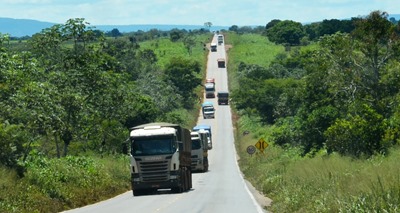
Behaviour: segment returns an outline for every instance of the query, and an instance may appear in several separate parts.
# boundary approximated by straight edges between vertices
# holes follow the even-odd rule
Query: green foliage
[[[172,31],[171,29],[170,35],[170,39],[172,42],[176,42],[182,38],[183,38],[184,31],[182,30],[177,29],[173,29]]]
[[[377,152],[386,153],[389,145],[382,143],[382,138],[387,125],[382,116],[375,111],[370,106],[364,104],[356,107],[357,112],[353,115],[349,115],[346,119],[337,119],[334,124],[328,128],[325,134],[327,138],[326,144],[329,151],[334,151],[345,155],[349,155],[357,157],[364,155],[369,156]]]
[[[240,80],[241,88],[232,92],[232,97],[235,101],[236,108],[240,110],[245,109],[255,109],[259,115],[263,118],[263,120],[269,123],[274,123],[276,119],[287,116],[291,116],[295,114],[300,103],[299,96],[299,88],[301,88],[302,83],[292,79],[270,79],[261,81],[246,79]],[[256,87],[253,85],[259,85]]]
[[[137,84],[137,88],[142,94],[146,94],[152,101],[158,109],[160,114],[164,115],[164,114],[175,110],[182,107],[183,99],[178,90],[174,85],[165,80],[164,73],[161,69],[154,69],[147,72],[142,72],[138,78],[136,82]]]
[[[122,151],[122,146],[128,134],[128,128],[144,123],[159,121],[175,122],[188,126],[193,125],[198,113],[196,93],[197,86],[200,85],[203,67],[200,63],[206,59],[202,44],[208,41],[210,34],[182,32],[188,39],[185,47],[181,40],[173,43],[167,39],[138,43],[145,37],[119,37],[115,39],[105,39],[103,34],[92,30],[88,23],[81,19],[70,19],[64,24],[55,25],[36,34],[27,42],[28,48],[23,52],[12,53],[2,46],[5,37],[1,36],[0,53],[0,121],[0,165],[8,167],[7,173],[15,172],[22,180],[15,180],[16,184],[15,193],[10,187],[4,188],[8,197],[0,197],[0,212],[58,212],[64,210],[66,206],[76,207],[108,198],[129,188],[128,160],[124,159],[117,162],[106,157],[105,161],[109,160],[115,164],[104,167],[88,158],[77,158],[71,156],[92,153],[103,156],[118,156]],[[173,84],[167,73],[175,79],[174,75],[163,70],[166,64],[173,63],[172,57],[180,58],[178,62],[184,75]],[[163,36],[157,31],[152,31],[151,39]],[[80,167],[80,163],[84,163],[87,167]],[[93,157],[98,161],[104,161]]]
[[[198,61],[202,63],[200,59],[205,58],[205,52],[203,48],[203,44],[208,43],[210,38],[209,34],[188,34],[183,38],[188,38],[190,41],[182,38],[182,42],[172,42],[170,39],[164,38],[142,42],[140,44],[141,49],[148,49],[153,51],[157,57],[157,65],[163,69],[169,64],[172,58],[179,56],[187,59],[194,60]],[[188,52],[188,48],[190,45],[190,52]],[[194,41],[194,47],[191,42]],[[189,44],[185,42],[191,43]]]
[[[201,70],[201,66],[198,61],[192,61],[182,58],[172,58],[169,64],[166,66],[165,75],[166,80],[170,82],[177,88],[176,92],[180,94],[186,102],[184,106],[187,108],[189,108],[193,102],[193,98],[196,96],[194,92],[195,88],[201,85],[201,78],[198,76]]]
[[[117,157],[105,156],[103,158],[93,157],[69,157],[58,159],[51,159],[38,155],[32,155],[26,163],[27,171],[25,177],[21,179],[16,179],[16,177],[11,175],[5,176],[12,173],[0,167],[1,172],[2,188],[2,192],[0,195],[0,212],[59,212],[71,208],[75,208],[122,193],[130,188],[128,160],[126,156],[121,156]]]
[[[318,151],[323,148],[324,148],[326,140],[324,133],[333,123],[338,116],[339,112],[336,108],[330,105],[326,105],[328,106],[323,106],[316,108],[311,111],[306,112],[302,110],[302,113],[305,113],[304,117],[301,117],[300,123],[299,134],[300,135],[298,144],[301,144],[303,150],[303,154],[312,153]]]
[[[349,33],[354,30],[354,23],[353,25],[354,20],[342,20],[334,19],[326,20],[326,19],[322,21],[318,27],[318,34],[319,36],[330,35],[334,34],[338,32],[347,33]]]
[[[396,35],[392,34],[392,41],[387,44],[385,39],[378,39],[378,59],[381,63],[376,76],[368,55],[361,48],[368,43],[352,34],[336,33],[322,38],[318,44],[301,49],[293,48],[286,54],[277,54],[274,61],[260,53],[265,58],[253,63],[245,63],[253,57],[247,54],[236,55],[236,46],[241,46],[240,52],[244,53],[248,51],[238,35],[228,35],[227,39],[233,39],[236,45],[230,52],[229,69],[232,88],[237,97],[232,96],[232,104],[239,116],[235,138],[237,150],[240,156],[239,164],[247,179],[273,201],[272,206],[267,209],[273,212],[396,212],[399,208],[399,181],[398,170],[399,151],[398,146],[399,140],[398,57],[395,52],[398,40]],[[265,98],[274,96],[280,81],[287,83],[289,78],[299,80],[296,88],[298,105],[284,105],[296,110],[294,114],[284,114],[272,124],[262,123],[272,114],[263,114],[255,107],[274,103],[273,99]],[[270,144],[263,154],[247,155],[246,146],[253,145],[262,137]],[[371,24],[371,27],[383,29],[382,34],[389,33],[390,29]],[[256,95],[263,90],[263,95]],[[238,92],[239,85],[243,91]],[[249,134],[242,134],[245,130]]]
[[[299,45],[301,40],[305,35],[304,29],[301,23],[288,20],[284,20],[286,21],[281,21],[277,23],[271,27],[267,29],[266,34],[268,37],[270,41],[280,44],[297,45]]]
[[[286,118],[282,118],[277,120],[277,121],[272,129],[272,131],[271,136],[274,142],[274,144],[284,147],[292,146],[293,147],[299,146],[301,144],[298,144],[300,140],[299,137],[299,133],[300,125],[297,117],[287,117]]]
[[[274,19],[272,20],[266,24],[265,30],[266,29],[267,30],[273,27],[277,24],[281,22],[282,21],[278,19]]]
[[[225,35],[226,43],[230,44],[235,47],[229,50],[229,57],[235,60],[228,60],[228,68],[229,76],[228,74],[229,81],[228,81],[230,90],[233,91],[239,88],[238,79],[238,69],[240,64],[245,65],[244,67],[255,65],[262,67],[267,67],[273,60],[277,54],[284,52],[284,47],[276,45],[272,43],[267,40],[263,36],[255,34],[247,34],[239,35],[235,33],[229,33]]]
[[[358,160],[334,154],[328,155],[323,151],[315,153],[314,157],[300,157],[302,151],[296,147],[282,148],[271,143],[267,133],[274,127],[257,125],[257,120],[250,120],[246,116],[240,118],[236,141],[240,157],[239,164],[246,178],[259,190],[265,195],[273,200],[272,205],[266,208],[272,212],[365,212],[382,211],[395,212],[399,207],[399,179],[398,172],[399,148],[391,149],[388,155],[376,155],[371,158]],[[265,138],[270,144],[263,154],[256,154],[251,156],[246,153],[246,147],[255,143],[261,137]],[[289,126],[296,125],[294,120],[284,122]],[[251,133],[245,136],[240,133],[245,129]]]
[[[18,162],[20,158],[25,157],[28,148],[31,141],[29,137],[30,133],[25,130],[22,125],[14,125],[7,122],[2,122],[0,125],[0,165],[4,165],[12,169],[20,170]],[[23,175],[20,172],[19,175]],[[21,172],[23,171],[18,171]]]
[[[282,46],[276,45],[269,41],[264,37],[260,35],[251,33],[247,34],[239,35],[231,33],[226,36],[230,44],[234,47],[229,52],[229,57],[239,58],[233,62],[235,66],[228,66],[234,69],[242,62],[249,65],[253,65],[254,64],[266,67],[272,62],[277,54],[284,52],[284,48]]]

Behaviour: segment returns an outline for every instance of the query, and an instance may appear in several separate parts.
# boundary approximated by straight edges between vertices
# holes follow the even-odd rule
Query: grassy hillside
[[[140,43],[141,49],[152,49],[157,56],[158,60],[158,64],[163,67],[168,63],[172,57],[183,57],[187,59],[195,60],[199,61],[203,65],[205,65],[204,57],[201,56],[205,53],[202,43],[208,43],[212,38],[212,34],[204,34],[200,35],[194,35],[195,46],[193,46],[190,54],[182,42],[173,42],[168,38],[164,38],[147,41]]]
[[[241,63],[253,64],[257,64],[263,66],[268,66],[277,54],[284,52],[284,46],[275,45],[269,41],[265,37],[255,34],[247,34],[239,35],[235,33],[227,33],[225,37],[229,43],[227,43],[228,50],[229,76],[229,87],[233,89],[237,87],[236,80],[237,66]]]
[[[273,200],[272,206],[267,209],[273,212],[380,212],[383,208],[389,212],[398,212],[400,200],[400,183],[398,162],[400,161],[400,150],[394,148],[388,156],[378,156],[368,159],[354,159],[340,156],[335,154],[331,155],[321,152],[314,157],[300,157],[300,150],[295,148],[285,149],[274,145],[271,139],[271,131],[275,126],[262,126],[258,117],[236,116],[237,122],[236,147],[240,156],[239,164],[245,176],[260,191]],[[229,50],[230,85],[232,89],[237,86],[235,82],[236,67],[241,61],[262,66],[268,66],[275,56],[284,51],[283,47],[277,46],[268,42],[265,37],[257,35],[241,35],[229,34],[226,38],[226,42],[234,47]],[[260,138],[264,138],[269,144],[265,151],[251,156],[245,150],[250,145],[254,145]],[[246,130],[250,134],[243,134]],[[315,48],[315,46],[306,48]]]

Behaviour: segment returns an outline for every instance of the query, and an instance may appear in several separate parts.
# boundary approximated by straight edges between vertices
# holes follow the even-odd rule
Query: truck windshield
[[[176,150],[175,143],[174,143],[172,138],[170,137],[164,137],[162,138],[136,138],[132,140],[132,148],[131,152],[133,156],[155,155],[160,154],[171,154],[175,152]]]
[[[202,148],[201,147],[201,141],[198,139],[194,139],[196,140],[192,140],[192,149],[195,150]]]
[[[214,108],[212,107],[206,107],[205,109],[204,107],[204,112],[213,112],[214,110]]]

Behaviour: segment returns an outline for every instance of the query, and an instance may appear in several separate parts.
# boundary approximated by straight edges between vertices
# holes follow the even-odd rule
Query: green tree
[[[142,72],[136,82],[138,91],[145,96],[151,99],[152,101],[158,109],[159,113],[156,114],[166,114],[182,107],[183,98],[178,91],[179,90],[175,85],[170,83],[170,82],[165,80],[166,76],[161,69],[155,67],[149,68],[144,72]]]
[[[192,53],[193,46],[194,48],[196,44],[196,43],[194,38],[191,36],[186,36],[183,41],[184,45],[187,50],[189,55],[193,54]]]
[[[201,79],[199,76],[201,69],[201,64],[197,61],[192,61],[187,59],[181,58],[172,58],[169,63],[166,67],[165,72],[165,76],[167,81],[172,83],[178,90],[177,92],[184,98],[185,102],[185,107],[189,109],[193,102],[193,98],[195,97],[194,89],[200,85],[201,85]]]
[[[379,82],[385,67],[389,60],[400,55],[399,53],[400,47],[400,33],[395,31],[395,26],[387,19],[388,15],[386,12],[372,11],[369,16],[356,22],[356,28],[352,34],[359,42],[357,44],[359,49],[367,59],[364,63],[360,63],[364,73],[368,76],[368,81],[365,79],[370,89],[372,98],[379,101],[384,94],[380,94]]]
[[[239,27],[236,25],[231,25],[233,26],[229,27],[228,31],[229,29],[229,31],[238,32]]]
[[[343,119],[337,119],[333,125],[329,127],[325,133],[327,140],[326,144],[329,152],[334,151],[344,155],[349,155],[359,157],[363,155],[370,156],[376,153],[386,153],[388,146],[382,142],[382,136],[384,133],[386,126],[383,116],[378,113],[366,104],[362,104],[361,105],[356,104],[357,109],[355,110],[358,112]]]
[[[115,28],[111,30],[109,34],[110,34],[110,36],[114,37],[114,38],[122,36],[122,33],[116,28]]]
[[[265,30],[266,29],[267,30],[273,27],[277,24],[281,22],[282,21],[278,19],[274,19],[272,20],[266,24]]]
[[[319,28],[318,32],[319,36],[329,35],[337,33],[337,32],[348,33],[352,32],[354,29],[354,27],[353,20],[341,20],[335,19],[327,20],[325,19],[319,24]]]
[[[235,107],[240,110],[248,111],[253,113],[256,112],[262,119],[265,123],[273,124],[277,119],[288,116],[294,116],[298,109],[301,102],[300,103],[299,96],[300,98],[299,89],[302,87],[301,82],[293,79],[269,79],[265,80],[246,78],[241,78],[240,83],[240,89],[234,90],[232,93],[232,97],[235,101]]]
[[[170,32],[170,40],[173,42],[175,42],[181,39],[181,37],[182,39],[184,35],[184,31],[182,30],[176,29],[172,29]]]
[[[304,29],[301,23],[288,20],[284,20],[286,21],[281,21],[272,26],[271,28],[267,29],[266,34],[268,37],[270,41],[280,44],[299,45],[301,40],[305,35]]]
[[[205,21],[204,26],[210,31],[212,24],[213,26],[212,22],[206,22]]]
[[[15,169],[20,177],[23,177],[24,168],[18,164],[19,160],[26,158],[27,154],[31,150],[28,148],[33,141],[30,133],[21,123],[20,125],[12,124],[0,120],[0,164],[12,169]]]

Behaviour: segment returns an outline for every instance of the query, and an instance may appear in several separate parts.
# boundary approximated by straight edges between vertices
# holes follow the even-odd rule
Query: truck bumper
[[[215,94],[213,93],[206,93],[206,98],[215,98]]]
[[[212,115],[210,114],[211,115],[207,114],[203,116],[204,119],[215,118],[215,116],[213,113]]]
[[[137,190],[148,189],[171,189],[169,188],[179,187],[181,184],[180,177],[177,175],[171,174],[171,178],[168,180],[161,181],[149,182],[141,181],[140,177],[136,174],[132,174],[131,177],[132,190],[133,189]]]
[[[192,159],[191,170],[194,171],[200,171],[204,170],[204,168],[203,159]]]

